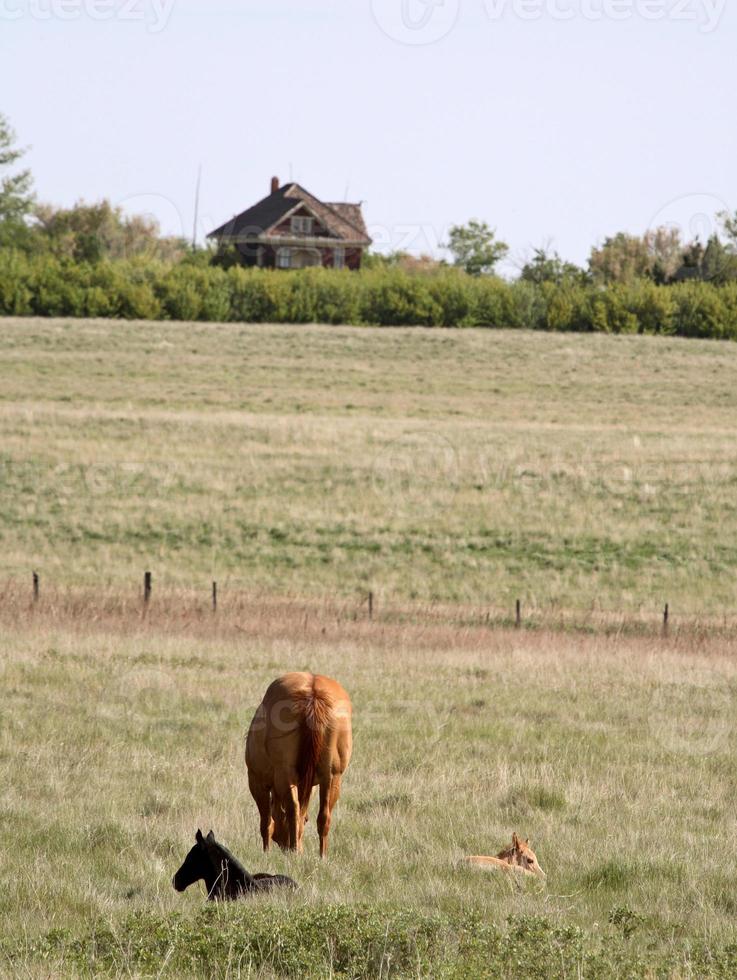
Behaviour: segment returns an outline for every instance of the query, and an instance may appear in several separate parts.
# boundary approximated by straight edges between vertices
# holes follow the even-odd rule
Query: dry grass
[[[113,975],[176,975],[162,937],[197,919],[202,893],[176,897],[169,882],[197,826],[210,827],[254,870],[288,871],[304,885],[287,911],[279,899],[226,915],[181,945],[203,942],[204,956],[226,932],[315,923],[326,909],[383,909],[391,922],[437,914],[450,934],[473,913],[502,928],[511,915],[534,947],[536,915],[564,931],[545,938],[553,960],[572,944],[615,952],[628,964],[593,976],[640,975],[640,950],[663,976],[732,975],[691,954],[734,943],[737,643],[734,615],[737,364],[731,346],[657,339],[445,332],[8,321],[0,336],[0,535],[0,818],[4,832],[0,878],[0,916],[15,953],[0,943],[0,972],[50,977],[86,966],[92,923],[107,923],[114,940]],[[354,699],[356,747],[332,833],[330,861],[319,864],[313,823],[305,857],[262,856],[243,765],[243,732],[268,682],[282,670],[303,668],[337,675]],[[515,829],[532,838],[549,884],[521,889],[458,864],[464,853],[495,853]],[[56,928],[82,938],[75,948],[34,939]],[[142,612],[141,578],[145,567],[154,570],[154,601]],[[659,635],[663,602],[675,611],[670,638]],[[522,597],[526,630],[510,629],[515,598]],[[41,602],[31,603],[30,568],[41,570]],[[491,975],[534,975],[513,959]],[[135,959],[133,943],[140,925],[148,960]],[[211,580],[221,585],[217,616],[210,609]],[[376,616],[367,620],[367,590],[376,593]],[[481,976],[481,967],[460,965],[458,976]],[[238,974],[212,962],[211,975]],[[589,976],[578,959],[568,974]]]
[[[1,869],[0,904],[7,932],[16,936],[62,926],[80,930],[99,917],[112,922],[134,909],[169,911],[200,906],[201,893],[176,896],[168,883],[197,826],[213,827],[253,869],[288,870],[304,884],[299,903],[357,902],[456,913],[467,905],[484,905],[500,924],[510,915],[541,913],[559,923],[605,924],[611,909],[625,905],[646,917],[651,935],[666,946],[687,937],[723,942],[733,938],[734,901],[731,886],[737,863],[729,843],[734,830],[735,770],[734,696],[737,686],[733,639],[664,640],[495,631],[474,627],[323,620],[313,608],[314,626],[303,629],[303,610],[261,606],[256,613],[257,628],[241,633],[230,618],[177,620],[171,608],[162,619],[104,613],[99,617],[36,611],[3,619],[0,766],[3,824],[13,832]],[[268,681],[287,668],[309,668],[339,676],[354,698],[356,748],[333,833],[331,860],[320,866],[312,826],[304,859],[259,855],[256,808],[247,792],[242,757],[244,728]],[[519,891],[456,865],[464,853],[493,853],[515,829],[531,837],[550,877],[548,889]]]
[[[669,600],[677,615],[719,617],[732,613],[737,542],[735,507],[737,363],[732,346],[658,338],[535,335],[526,332],[393,330],[9,320],[0,335],[0,479],[3,485],[1,574],[24,579],[37,566],[48,583],[135,588],[145,567],[152,567],[160,583],[205,591],[214,577],[231,589],[285,594],[338,595],[354,603],[371,588],[392,605],[416,601],[506,610],[520,597],[529,613],[543,618],[565,611],[651,617]]]

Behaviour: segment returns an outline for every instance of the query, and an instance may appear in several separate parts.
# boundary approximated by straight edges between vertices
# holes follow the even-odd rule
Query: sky
[[[512,274],[538,246],[555,247],[564,258],[584,265],[592,245],[621,230],[639,234],[659,225],[679,225],[687,239],[713,231],[716,211],[737,208],[737,3],[712,0],[0,0],[0,112],[8,117],[27,153],[39,200],[61,205],[107,198],[131,212],[155,215],[165,233],[193,236],[197,170],[202,170],[197,239],[268,193],[271,176],[297,180],[321,199],[360,201],[377,248],[441,255],[449,226],[476,218],[488,222],[512,248],[505,268]]]

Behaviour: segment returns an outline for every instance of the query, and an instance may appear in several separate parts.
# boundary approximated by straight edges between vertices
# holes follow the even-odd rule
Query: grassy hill
[[[483,331],[445,331],[30,320],[10,320],[0,329],[0,477],[2,484],[0,576],[26,579],[32,567],[41,571],[45,583],[137,588],[144,568],[152,568],[158,583],[206,591],[212,578],[228,589],[360,599],[370,588],[387,604],[413,600],[506,610],[521,597],[528,612],[611,610],[633,616],[669,601],[681,616],[721,616],[734,606],[737,545],[735,478],[737,455],[737,358],[732,345],[671,339]]]

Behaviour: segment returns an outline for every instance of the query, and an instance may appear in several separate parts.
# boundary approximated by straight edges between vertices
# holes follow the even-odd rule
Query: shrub
[[[169,319],[180,320],[226,321],[232,318],[232,301],[229,277],[222,269],[215,267],[199,267],[191,262],[171,267],[158,276],[154,287],[165,317]]]
[[[524,301],[529,300],[532,293],[537,291],[526,283],[519,283],[512,286],[500,279],[492,277],[486,277],[473,280],[472,285],[474,296],[473,321],[475,325],[480,326],[502,328],[533,327],[534,314]]]
[[[28,262],[22,254],[13,250],[0,250],[0,315],[9,315],[22,316],[31,314],[33,310],[33,292],[28,280]]]
[[[320,288],[316,300],[315,318],[317,322],[333,324],[349,324],[359,322],[361,284],[352,273],[346,270],[334,272],[326,270],[322,276]]]
[[[590,329],[600,332],[620,334],[627,333],[637,333],[639,328],[637,316],[628,308],[627,297],[627,288],[618,282],[604,289],[596,289],[590,302]]]
[[[725,287],[719,287],[703,282],[689,282],[673,287],[675,306],[674,320],[676,333],[684,337],[721,338],[727,334],[725,330],[729,311],[722,297]]]
[[[639,280],[627,290],[627,305],[637,319],[639,332],[643,334],[671,334],[674,329],[675,302],[672,288],[657,285],[649,280]]]
[[[546,315],[546,305],[543,293],[539,286],[529,282],[520,280],[511,287],[511,295],[513,314],[515,321],[512,325],[535,330],[545,329]]]
[[[723,285],[699,281],[663,286],[644,280],[600,286],[571,281],[516,282],[511,284],[495,277],[470,277],[460,270],[422,265],[413,270],[388,264],[376,265],[357,274],[342,270],[313,268],[289,272],[208,265],[196,255],[175,263],[143,258],[80,264],[48,254],[29,255],[18,250],[0,249],[0,315],[78,316],[215,321],[444,326],[451,327],[473,326],[618,333],[674,334],[686,337],[737,339],[737,282]]]
[[[475,324],[475,289],[468,282],[468,277],[455,271],[450,270],[425,276],[432,302],[439,312],[438,325],[449,327],[469,326]]]
[[[359,315],[362,321],[370,324],[399,326],[424,325],[430,326],[441,324],[443,317],[443,310],[433,297],[425,277],[413,276],[396,268],[365,273],[361,309]]]
[[[266,322],[278,322],[284,319],[283,308],[279,303],[279,286],[276,273],[270,271],[250,270],[240,267],[232,267],[227,272],[231,297],[231,321],[259,323]]]

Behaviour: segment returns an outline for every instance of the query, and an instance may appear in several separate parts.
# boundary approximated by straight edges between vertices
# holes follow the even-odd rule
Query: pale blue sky
[[[197,165],[203,166],[200,234],[266,194],[271,175],[298,180],[324,199],[365,200],[365,215],[378,241],[417,252],[437,251],[449,224],[476,217],[489,221],[513,248],[513,262],[547,239],[572,261],[585,262],[591,244],[618,230],[642,232],[653,224],[674,222],[704,229],[706,216],[722,205],[737,209],[736,9],[720,0],[432,0],[269,0],[0,0],[0,106],[30,151],[39,199],[62,204],[108,197],[134,211],[156,213],[166,232],[191,234]]]

